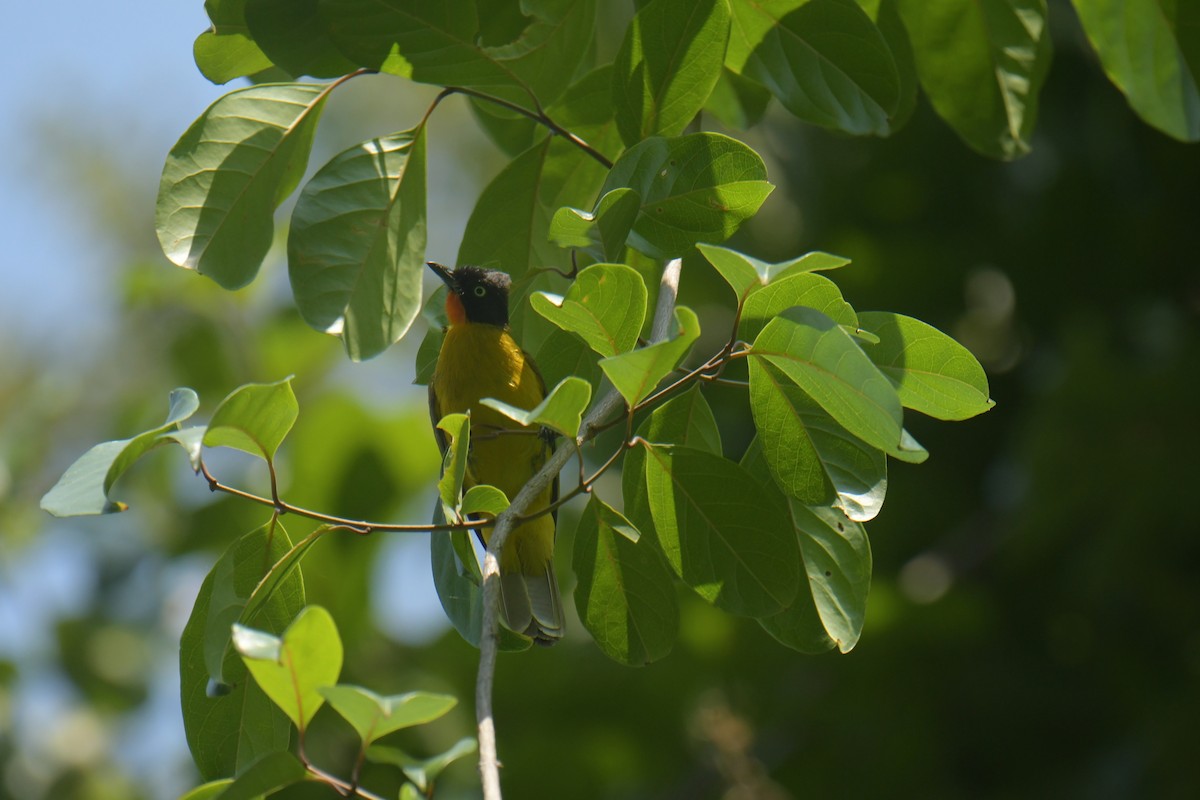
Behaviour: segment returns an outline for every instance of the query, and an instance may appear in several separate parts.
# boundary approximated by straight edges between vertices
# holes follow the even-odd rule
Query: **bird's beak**
[[[451,269],[435,262],[429,261],[427,265],[447,286],[452,291],[456,291],[456,283]]]

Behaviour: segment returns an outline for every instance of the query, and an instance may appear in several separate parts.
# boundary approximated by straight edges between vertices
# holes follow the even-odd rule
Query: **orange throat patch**
[[[452,291],[448,291],[445,306],[447,317],[451,326],[466,323],[466,312],[461,300],[457,294]]]

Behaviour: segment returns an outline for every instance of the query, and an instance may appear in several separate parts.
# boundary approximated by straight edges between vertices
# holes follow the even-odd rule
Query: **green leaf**
[[[358,734],[365,747],[389,733],[400,729],[430,722],[443,716],[457,704],[457,699],[451,695],[416,692],[387,696],[381,696],[364,688],[350,685],[322,686],[320,693],[340,715],[348,721]]]
[[[236,78],[255,74],[271,67],[273,62],[262,52],[247,28],[244,11],[247,0],[206,0],[205,8],[213,27],[198,36],[193,47],[194,60],[201,73],[214,84],[224,84]]]
[[[221,800],[254,800],[273,793],[278,790],[304,780],[307,774],[305,766],[290,752],[272,752],[264,755],[246,768],[220,796]]]
[[[975,150],[995,158],[1012,159],[1028,153],[1037,114],[1038,98],[1051,58],[1051,41],[1045,0],[978,0],[969,4],[956,0],[896,0],[902,21],[911,38],[919,80],[936,112]]]
[[[548,428],[573,439],[578,433],[584,412],[587,408],[591,398],[592,385],[583,379],[571,375],[555,386],[542,402],[532,410],[524,410],[492,398],[484,398],[480,404],[493,408],[505,416],[525,426],[538,425]]]
[[[446,615],[464,640],[478,649],[482,627],[481,571],[466,531],[454,531],[447,534],[435,533],[431,535],[431,558],[435,588]],[[499,648],[504,651],[518,651],[528,649],[533,641],[500,625],[499,630]],[[434,522],[443,522],[439,507]]]
[[[802,272],[795,274],[790,274],[752,292],[744,303],[738,331],[739,338],[751,342],[769,322],[790,308],[800,306],[816,310],[839,324],[853,328],[857,327],[857,316],[852,308],[844,299],[835,283],[824,277],[810,272]]]
[[[651,137],[628,149],[614,164],[601,190],[602,194],[623,187],[632,188],[640,195],[642,205],[630,237],[630,245],[652,257],[667,258],[683,255],[698,242],[720,242],[730,237],[745,220],[754,215],[774,187],[766,181],[765,165],[757,153],[743,143],[720,134],[704,132],[673,138]]]
[[[179,800],[214,800],[222,794],[233,782],[233,778],[225,778],[206,783],[191,790],[180,796]]]
[[[772,97],[770,91],[757,82],[736,73],[723,66],[720,77],[705,103],[704,110],[716,117],[726,127],[741,130],[749,129],[761,120]]]
[[[533,309],[560,328],[577,334],[599,355],[609,357],[630,351],[636,343],[646,314],[647,290],[640,274],[635,270],[622,264],[595,264],[580,271],[565,297],[557,300],[545,293],[534,293],[529,300]]]
[[[593,494],[579,520],[573,550],[573,568],[578,580],[574,593],[575,602],[581,621],[605,654],[622,664],[640,666],[662,658],[669,654],[678,632],[679,613],[671,574],[650,541],[638,542],[638,531],[622,516]]]
[[[458,254],[458,263],[494,267],[519,277],[531,269],[566,264],[566,254],[549,240],[549,224],[555,212],[564,206],[591,207],[607,173],[606,167],[560,136],[545,136],[507,165],[484,189],[469,217]],[[547,112],[556,122],[611,158],[621,146],[613,121],[610,97],[611,67],[603,67],[578,80]]]
[[[286,714],[302,733],[324,701],[318,688],[335,684],[342,667],[343,649],[335,623],[327,611],[319,606],[309,606],[303,609],[280,638],[239,625],[234,627],[233,642],[254,679],[272,701]]]
[[[630,407],[635,406],[652,392],[661,380],[671,373],[684,358],[700,334],[699,321],[695,313],[687,307],[680,306],[675,309],[676,332],[673,338],[601,360],[599,365],[613,385],[622,395]]]
[[[485,514],[495,518],[509,506],[509,501],[502,490],[490,485],[482,484],[470,487],[464,495],[461,506],[461,513],[468,519],[478,519],[480,515]]]
[[[920,320],[889,312],[865,312],[859,315],[859,324],[879,338],[878,344],[864,344],[862,349],[892,382],[904,406],[936,418],[946,420],[964,420],[989,410],[995,403],[989,399],[988,381],[982,366],[968,350],[949,336]]]
[[[749,359],[750,403],[758,435],[753,446],[760,447],[776,484],[788,495],[810,505],[833,503],[852,519],[862,521],[873,519],[882,507],[887,486],[886,459],[882,451],[866,445],[851,435],[802,390],[767,361]]]
[[[726,60],[727,67],[766,86],[790,112],[807,122],[853,134],[889,135],[891,115],[896,111],[900,96],[900,79],[892,53],[881,32],[854,0],[732,0],[733,20]]]
[[[912,46],[897,7],[898,0],[855,0],[868,15],[878,28],[890,50],[896,66],[899,82],[899,97],[895,110],[890,114],[889,128],[891,133],[898,131],[911,117],[916,108],[919,84]]]
[[[245,0],[245,21],[255,42],[273,63],[295,76],[306,75],[318,78],[334,78],[355,71],[356,65],[344,56],[334,45],[328,23],[320,14],[318,0]]]
[[[841,257],[818,251],[808,253],[800,257],[779,263],[768,263],[728,248],[701,243],[696,247],[732,288],[740,301],[752,290],[765,286],[778,279],[796,274],[835,269],[848,265],[850,261]]]
[[[263,458],[271,464],[277,449],[294,424],[298,414],[298,406],[289,378],[274,383],[243,385],[227,396],[213,413],[203,440],[204,446],[222,446],[231,447]]]
[[[613,98],[618,128],[625,143],[632,145],[651,135],[678,136],[700,110],[720,77],[729,30],[729,11],[726,0],[651,0],[640,8],[629,25],[614,64],[613,79]]]
[[[126,504],[110,500],[109,494],[117,479],[140,457],[163,440],[164,435],[176,430],[180,423],[193,415],[198,408],[199,402],[197,395],[191,388],[176,388],[170,393],[167,419],[163,424],[130,439],[105,442],[93,447],[70,466],[51,489],[42,498],[40,504],[41,509],[57,517],[63,517],[112,513],[126,510]]]
[[[294,209],[288,243],[289,274],[297,306],[308,324],[318,330],[341,336],[351,360],[359,361],[378,355],[407,332],[422,306],[422,280],[425,269],[426,227],[425,135],[424,127],[365,142],[338,154],[305,185]]]
[[[769,492],[736,463],[704,451],[678,446],[646,446],[645,472],[648,497],[658,543],[675,573],[703,598],[730,613],[751,616],[764,616],[776,613],[793,602],[800,573],[800,561],[796,538],[780,497]]]
[[[438,483],[438,488],[442,512],[448,519],[455,519],[460,503],[463,484],[465,479],[470,442],[470,434],[469,413],[453,413],[445,416],[437,423],[437,427],[448,435],[450,441],[443,458],[443,468]]]
[[[472,737],[463,737],[444,753],[425,759],[417,759],[393,747],[374,745],[367,749],[366,758],[375,763],[394,765],[401,768],[408,779],[423,793],[427,794],[434,783],[447,766],[459,759],[478,750],[476,740]]]
[[[445,0],[435,3],[418,0],[319,0],[322,16],[330,21],[331,34],[341,51],[361,66],[425,83],[475,88],[534,109],[535,97],[544,104],[554,101],[567,85],[587,51],[594,25],[595,9],[593,0],[567,0],[563,2],[523,2],[520,7],[530,19],[515,39],[503,44],[480,46],[480,20],[473,0]]]
[[[755,340],[751,358],[763,358],[778,368],[799,386],[852,435],[871,446],[898,457],[901,451],[902,408],[895,390],[849,335],[832,319],[813,309],[800,307],[787,310],[767,324]]]
[[[633,189],[619,188],[604,194],[591,212],[564,206],[554,213],[548,232],[549,239],[562,247],[582,249],[600,261],[612,261],[620,257],[641,206],[641,199]]]
[[[292,731],[286,716],[272,704],[255,682],[249,679],[244,664],[234,651],[228,650],[219,671],[225,685],[212,681],[206,655],[210,648],[210,633],[218,616],[225,622],[224,637],[229,638],[229,624],[238,617],[225,611],[227,596],[250,597],[261,583],[267,567],[282,560],[292,547],[281,526],[272,533],[266,525],[236,541],[204,580],[180,641],[180,678],[182,714],[187,741],[201,776],[208,780],[237,773],[262,754],[287,749]],[[247,621],[261,629],[275,633],[283,631],[304,605],[304,584],[298,569],[283,576],[278,586]],[[218,581],[225,585],[218,593]],[[232,587],[225,583],[232,576]]]
[[[168,154],[160,183],[156,208],[156,231],[164,253],[174,264],[206,274],[225,289],[239,289],[253,280],[273,241],[273,211],[295,188],[304,173],[314,132],[330,86],[294,84],[262,84],[229,92],[214,102],[187,130]]]
[[[872,556],[866,533],[861,525],[846,518],[834,508],[807,507],[793,500],[790,504],[791,514],[795,524],[812,598],[826,631],[842,653],[849,652],[858,641],[864,621],[872,568]]]
[[[1108,77],[1125,95],[1132,109],[1146,122],[1178,140],[1192,142],[1200,140],[1200,11],[1192,0],[1072,0],[1087,36],[1095,50]]]
[[[592,386],[594,395],[599,384],[602,374],[598,364],[598,356],[579,338],[566,330],[554,328],[537,350],[535,359],[541,373],[547,384],[554,385],[567,377],[576,376],[587,380]]]

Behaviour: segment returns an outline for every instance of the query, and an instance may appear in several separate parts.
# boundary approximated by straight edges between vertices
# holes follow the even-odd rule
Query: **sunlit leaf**
[[[603,359],[599,362],[601,369],[621,394],[631,408],[649,395],[663,378],[670,374],[686,355],[700,334],[699,321],[694,311],[684,306],[675,308],[676,329],[672,338],[618,355]]]
[[[365,142],[338,154],[304,186],[293,213],[288,243],[288,268],[297,307],[312,328],[341,336],[350,357],[357,362],[379,354],[405,334],[422,307],[422,279],[425,271],[426,223],[425,140],[424,127]]]
[[[857,327],[857,317],[852,307],[844,300],[837,285],[824,276],[809,272],[801,272],[782,277],[752,292],[744,303],[738,334],[743,340],[752,341],[769,322],[788,309],[797,306],[803,306],[817,311],[841,325]]]
[[[553,214],[548,234],[550,239],[562,247],[580,248],[600,261],[611,261],[619,259],[641,206],[640,198],[634,190],[627,188],[618,188],[606,193],[599,199],[591,212],[568,207],[561,208]]]
[[[298,415],[298,406],[289,378],[270,384],[248,384],[238,388],[227,396],[213,413],[203,440],[205,446],[223,446],[235,448],[272,462],[279,445],[291,429]]]
[[[797,258],[778,263],[768,263],[728,248],[702,243],[696,247],[732,288],[740,301],[753,288],[769,285],[773,281],[796,273],[829,270],[848,265],[850,260],[822,252],[811,252]]]
[[[397,695],[381,696],[365,688],[349,685],[325,686],[319,689],[320,694],[330,703],[331,707],[352,725],[365,746],[386,735],[402,728],[423,724],[441,717],[457,704],[457,699],[450,695],[421,692],[411,692]]]
[[[470,442],[470,414],[455,413],[444,416],[436,426],[447,435],[449,440],[443,459],[442,473],[438,483],[438,490],[442,505],[442,513],[449,519],[455,519],[460,502],[463,484],[465,479]]]
[[[214,800],[222,794],[233,782],[233,778],[225,778],[206,783],[191,790],[180,796],[179,800]]]
[[[625,144],[632,145],[651,135],[678,136],[701,109],[720,76],[729,32],[729,11],[726,0],[652,0],[641,6],[628,26],[614,65],[613,78],[613,99],[618,127]]]
[[[171,262],[207,275],[225,289],[238,289],[253,280],[273,241],[273,217],[276,207],[295,189],[305,170],[312,140],[330,86],[290,83],[257,85],[231,91],[217,100],[191,125],[168,154],[159,187],[155,223],[160,245]]]
[[[239,77],[248,76],[270,68],[273,63],[262,51],[248,30],[244,10],[248,0],[206,0],[205,9],[213,26],[198,36],[193,47],[194,60],[201,73],[214,84],[224,84]]]
[[[533,309],[559,327],[578,335],[598,354],[607,357],[630,351],[636,343],[646,314],[647,292],[641,276],[630,267],[620,264],[596,264],[586,268],[579,273],[565,296],[557,300],[544,293],[534,293],[529,300]]]
[[[726,60],[727,67],[768,87],[789,111],[808,122],[854,134],[887,135],[890,131],[890,118],[899,103],[900,81],[892,54],[881,32],[854,0],[732,0],[733,20]]]
[[[826,631],[842,653],[849,652],[857,642],[862,630],[871,578],[872,556],[866,533],[861,525],[846,518],[834,508],[807,507],[793,500],[789,506],[799,537],[800,548],[813,600]]]
[[[772,97],[771,92],[759,83],[723,67],[720,77],[705,103],[704,110],[712,114],[727,127],[739,130],[748,130],[761,120]]]
[[[579,520],[573,547],[573,567],[577,580],[574,596],[580,619],[602,651],[620,663],[638,666],[663,658],[670,652],[678,631],[678,609],[672,576],[651,541],[638,542],[638,532],[625,518],[593,494]]]
[[[592,386],[585,379],[570,376],[555,386],[541,403],[532,410],[524,410],[492,398],[484,398],[481,403],[498,411],[505,416],[525,426],[540,425],[572,438],[577,435],[583,415],[591,399]]]
[[[1045,0],[977,0],[968,4],[957,0],[895,0],[903,22],[911,39],[920,83],[935,110],[969,146],[986,155],[1007,160],[1027,154],[1037,115],[1039,94],[1051,61],[1051,43]]]
[[[703,132],[673,138],[651,137],[628,149],[613,166],[601,190],[602,194],[624,186],[634,189],[641,198],[642,206],[629,239],[632,246],[653,257],[666,258],[684,255],[698,242],[720,242],[732,235],[746,219],[754,215],[774,187],[766,181],[765,165],[757,153],[743,143],[720,134]]]

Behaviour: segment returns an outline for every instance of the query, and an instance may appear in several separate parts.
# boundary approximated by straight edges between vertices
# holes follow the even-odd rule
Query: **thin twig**
[[[523,512],[547,487],[574,454],[574,449],[563,447],[555,451],[539,471],[510,502],[510,506],[498,516],[486,550],[482,569],[483,587],[483,613],[480,643],[480,660],[476,686],[476,709],[479,749],[479,766],[485,800],[502,800],[492,703],[495,666],[498,648],[499,600],[500,591],[499,556],[509,535]],[[682,261],[674,258],[664,268],[652,330],[651,342],[658,342],[666,339],[673,319]],[[582,446],[600,430],[601,423],[625,403],[619,392],[611,389],[590,411],[583,423],[575,444]]]
[[[306,761],[305,766],[308,771],[315,779],[332,787],[343,796],[364,798],[366,800],[385,800],[381,797],[355,784],[350,784],[334,775],[323,770]]]

